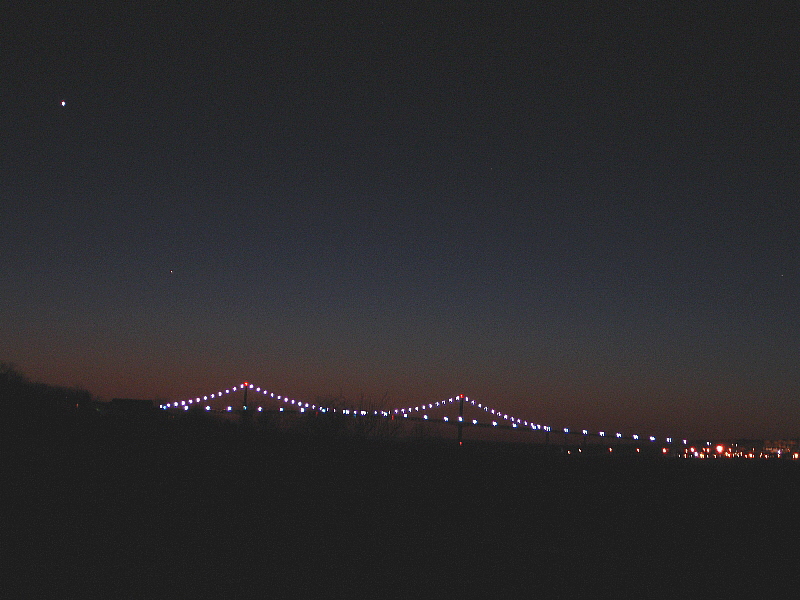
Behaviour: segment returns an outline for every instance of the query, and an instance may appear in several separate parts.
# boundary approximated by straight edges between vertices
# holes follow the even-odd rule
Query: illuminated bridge
[[[682,437],[668,436],[661,437],[645,434],[563,427],[540,423],[511,414],[461,394],[439,401],[409,406],[373,409],[316,404],[295,399],[249,382],[245,382],[233,386],[215,390],[201,396],[162,404],[158,407],[169,412],[200,410],[216,413],[229,413],[245,416],[266,412],[307,413],[322,415],[336,414],[347,417],[423,422],[456,426],[458,430],[458,441],[462,444],[462,430],[472,428],[486,428],[500,430],[513,430],[538,434],[536,438],[550,445],[552,436],[558,436],[553,442],[563,441],[563,447],[580,453],[590,444],[610,453],[622,447],[640,452],[644,448],[650,455],[654,451],[665,455],[702,458],[721,457],[738,457],[757,458],[760,454],[752,449],[737,448],[733,445],[708,441],[691,441]],[[795,451],[793,458],[800,458]]]

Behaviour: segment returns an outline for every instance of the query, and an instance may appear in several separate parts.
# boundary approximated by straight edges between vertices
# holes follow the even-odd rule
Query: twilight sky
[[[398,404],[440,400],[461,392],[528,419],[559,425],[686,436],[800,436],[800,203],[800,71],[797,3],[708,2],[691,9],[684,3],[591,2],[445,3],[393,2],[126,3],[16,3],[3,11],[0,106],[0,357],[38,381],[83,386],[100,396],[182,399],[248,380],[307,401],[325,395],[388,397]]]

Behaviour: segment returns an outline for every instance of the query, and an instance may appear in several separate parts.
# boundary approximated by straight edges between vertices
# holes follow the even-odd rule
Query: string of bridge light
[[[222,398],[225,395],[247,389],[281,402],[289,406],[294,406],[302,413],[309,409],[324,413],[331,412],[351,416],[376,416],[388,418],[396,415],[405,419],[416,413],[421,413],[421,419],[434,422],[439,421],[450,424],[451,420],[447,415],[439,419],[431,419],[426,411],[461,402],[463,397],[464,403],[482,410],[495,417],[490,422],[493,427],[501,426],[500,419],[509,422],[512,429],[560,433],[567,435],[579,435],[621,440],[644,441],[657,442],[658,438],[652,435],[642,436],[635,434],[627,436],[619,432],[612,433],[604,431],[591,432],[586,429],[557,428],[528,421],[503,412],[463,395],[458,395],[445,400],[408,407],[396,408],[384,410],[339,409],[299,401],[267,390],[247,382],[232,387],[184,401],[178,401],[160,405],[161,409],[179,408],[188,411],[191,406]],[[490,425],[475,419],[468,419],[460,415],[452,422],[469,426]],[[665,437],[664,441],[670,445],[676,440],[672,437]],[[211,411],[210,405],[206,404],[205,411]],[[233,408],[229,405],[226,412],[232,412]],[[681,439],[683,446],[688,443],[686,439]],[[255,411],[262,412],[263,408],[259,406]],[[285,411],[281,406],[280,411]]]
[[[393,413],[407,416],[422,409],[424,420],[429,420],[428,415],[423,411],[455,402],[461,402],[462,396],[465,403],[481,409],[497,418],[510,422],[512,429],[520,428],[539,431],[588,436],[616,439],[627,439],[635,441],[645,440],[656,443],[657,437],[652,435],[643,437],[638,434],[626,436],[619,432],[614,432],[613,437],[605,431],[591,432],[586,429],[574,430],[566,427],[560,428],[530,422],[498,410],[462,395],[443,401],[429,403],[414,407],[394,409]],[[469,419],[459,416],[456,422],[472,425],[478,425],[481,423],[476,419]],[[670,444],[674,442],[674,437],[664,437],[666,443]],[[499,422],[495,419],[491,421],[491,426],[499,426]],[[449,423],[449,418],[445,416],[441,420]],[[683,445],[687,445],[687,439],[681,439]]]
[[[191,406],[222,398],[224,396],[242,390],[251,389],[264,396],[281,401],[286,404],[296,406],[301,413],[308,409],[317,410],[324,413],[329,411],[336,412],[336,410],[330,408],[302,402],[288,397],[276,394],[258,386],[246,382],[235,386],[209,394],[180,402],[176,401],[160,405],[159,408],[166,410],[172,408],[179,408],[188,411]],[[211,406],[206,404],[205,411],[212,411]],[[229,405],[226,412],[232,412],[233,408]],[[256,412],[262,412],[263,408],[259,406]],[[279,410],[284,411],[283,406]]]

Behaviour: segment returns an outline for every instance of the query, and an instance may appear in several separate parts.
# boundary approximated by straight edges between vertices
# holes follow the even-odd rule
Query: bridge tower
[[[458,428],[458,445],[462,446],[463,442],[462,441],[463,419],[463,414],[464,396],[462,393],[459,398],[459,405]]]
[[[247,394],[249,386],[249,382],[245,381],[243,386],[244,390],[243,402],[242,407],[242,419],[244,423],[251,423],[252,419],[251,411],[248,410],[247,398]]]

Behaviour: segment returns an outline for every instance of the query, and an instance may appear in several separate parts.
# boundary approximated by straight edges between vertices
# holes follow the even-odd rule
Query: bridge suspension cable
[[[187,410],[194,405],[205,404],[205,410],[212,410],[208,402],[221,399],[239,391],[251,390],[260,395],[294,408],[300,413],[310,410],[326,413],[338,413],[350,416],[360,416],[412,418],[435,422],[453,423],[462,426],[487,426],[543,432],[547,434],[552,432],[587,437],[607,438],[612,441],[621,440],[660,442],[668,444],[679,443],[686,446],[689,440],[668,436],[661,438],[651,435],[643,436],[639,434],[625,435],[621,432],[593,431],[586,429],[573,429],[566,427],[555,427],[526,420],[460,394],[445,400],[395,408],[366,410],[352,407],[348,408],[319,405],[301,401],[279,394],[248,382],[244,382],[235,386],[186,400],[171,402],[159,406],[164,410],[175,409]],[[488,420],[468,419],[461,414],[453,421],[447,416],[433,419],[427,411],[443,408],[453,403],[468,405],[487,413]],[[226,411],[231,412],[233,406],[228,406]],[[259,406],[256,411],[261,412],[263,408]]]

